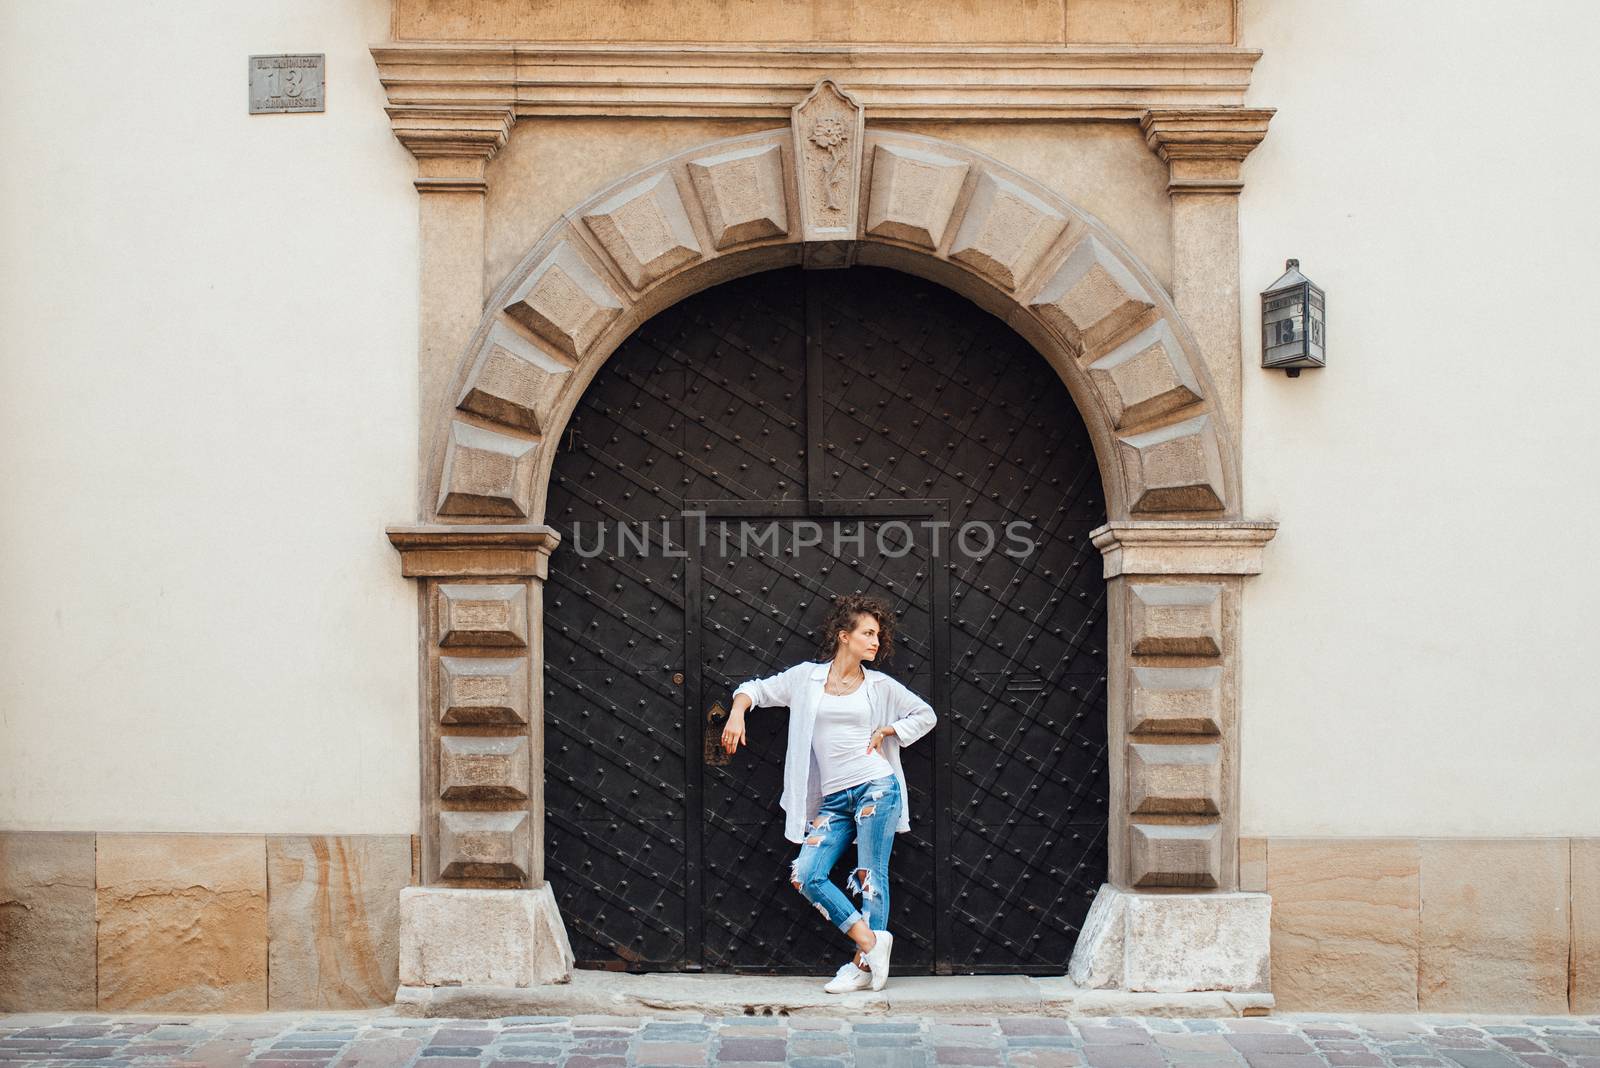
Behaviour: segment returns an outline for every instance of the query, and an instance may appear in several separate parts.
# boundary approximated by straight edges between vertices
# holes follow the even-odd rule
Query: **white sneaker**
[[[825,985],[824,990],[830,993],[841,993],[867,989],[871,982],[871,975],[857,967],[853,958],[839,968],[836,976]]]
[[[884,930],[875,930],[876,941],[873,948],[865,954],[865,962],[870,973],[870,988],[875,991],[881,990],[886,983],[889,976],[889,964],[893,941],[893,935]]]

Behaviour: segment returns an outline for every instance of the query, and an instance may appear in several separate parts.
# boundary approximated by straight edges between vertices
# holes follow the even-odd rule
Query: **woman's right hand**
[[[745,721],[742,714],[733,714],[729,719],[723,730],[722,739],[723,748],[730,754],[734,754],[739,744],[746,743]]]

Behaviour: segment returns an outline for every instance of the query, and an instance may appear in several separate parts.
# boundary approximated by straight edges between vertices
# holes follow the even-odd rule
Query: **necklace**
[[[824,689],[827,694],[838,696],[843,696],[853,692],[865,678],[864,670],[858,668],[858,678],[851,680],[851,684],[848,690],[839,689],[845,684],[842,680],[838,681],[834,680],[831,670],[826,680]]]

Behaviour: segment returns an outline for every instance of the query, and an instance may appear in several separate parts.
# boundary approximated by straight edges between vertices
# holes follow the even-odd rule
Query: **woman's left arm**
[[[897,680],[891,679],[891,709],[890,726],[901,745],[908,745],[930,731],[936,723],[936,714],[929,704]]]

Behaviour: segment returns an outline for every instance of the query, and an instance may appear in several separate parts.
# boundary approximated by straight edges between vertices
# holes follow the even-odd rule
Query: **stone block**
[[[1221,668],[1134,667],[1131,673],[1132,681],[1129,690],[1129,731],[1159,734],[1221,734]],[[1151,606],[1147,603],[1140,603],[1147,622]],[[1220,631],[1220,613],[1217,618],[1217,626]]]
[[[1067,975],[1079,987],[1169,994],[1204,991],[1259,992],[1269,988],[1270,898],[1260,893],[1188,894],[1140,894],[1105,885],[1098,894],[1074,950]]]
[[[1150,744],[1134,743],[1127,746],[1128,809],[1134,815],[1161,814],[1215,815],[1221,811],[1221,744]]]
[[[105,834],[98,836],[96,854],[96,914],[98,926],[98,1006],[101,1011],[164,1012],[262,1012],[267,1010],[268,916],[265,838],[258,835]]]
[[[1227,0],[1074,0],[1066,5],[1064,21],[1065,37],[1069,44],[1231,44],[1236,41],[1236,5]]]
[[[1129,894],[1108,884],[1103,884],[1098,891],[1084,922],[1069,962],[1068,976],[1078,986],[1093,989],[1121,988],[1123,981],[1125,959],[1126,905]]]
[[[702,253],[672,174],[661,172],[610,197],[585,216],[583,220],[634,289],[641,289],[680,266],[700,258]]]
[[[542,433],[543,411],[558,392],[570,372],[566,366],[548,355],[505,323],[497,321],[491,329],[468,376],[468,382],[457,404],[458,409],[534,434]]]
[[[537,442],[508,436],[457,421],[452,426],[442,474],[437,509],[441,515],[527,517],[531,490],[531,474],[536,457]]]
[[[439,662],[440,672],[439,705],[441,723],[455,725],[519,725],[528,723],[530,693],[529,662],[525,657],[497,658],[442,657]]]
[[[879,143],[875,148],[866,229],[867,233],[933,249],[939,246],[961,191],[969,166],[968,162],[905,146]]]
[[[720,251],[741,243],[786,235],[789,229],[787,199],[781,145],[768,143],[693,160],[688,165],[688,171],[705,214],[714,247]]]
[[[1089,378],[1106,404],[1114,426],[1120,428],[1170,413],[1201,400],[1202,393],[1188,360],[1166,320],[1159,320],[1093,362],[1087,368]]]
[[[1570,981],[1570,1013],[1600,1014],[1600,838],[1571,839],[1572,967]]]
[[[1238,844],[1239,890],[1250,892],[1267,892],[1267,869],[1268,843],[1266,838],[1240,837]]]
[[[391,1005],[398,982],[399,892],[411,883],[411,844],[409,835],[268,837],[266,844],[269,903],[269,1009],[328,1010]]]
[[[37,833],[0,831],[0,1012],[93,1010],[96,1006],[95,834],[89,833]]]
[[[437,587],[439,645],[447,647],[478,646],[503,647],[526,647],[528,638],[527,595],[525,587],[520,584],[492,584],[444,583]]]
[[[1072,248],[1065,260],[1029,305],[1038,316],[1064,336],[1081,355],[1092,353],[1152,309],[1154,303],[1145,288],[1119,258],[1094,236],[1086,234]]]
[[[1182,824],[1132,823],[1129,828],[1131,883],[1135,888],[1213,888],[1221,884],[1222,831],[1220,823]]]
[[[528,810],[511,812],[444,811],[439,814],[439,878],[480,878],[525,879],[531,870]]]
[[[525,890],[452,889],[435,887],[413,887],[401,890],[400,979],[408,987],[456,987],[472,985],[519,987],[569,982],[575,960],[550,885],[535,889]]]
[[[1570,846],[1566,839],[1426,839],[1420,844],[1421,930],[1419,1005],[1423,1012],[1489,1012],[1558,1014],[1567,1012]]]
[[[1223,508],[1224,481],[1221,455],[1213,423],[1210,415],[1202,415],[1142,433],[1117,438],[1118,447],[1132,500],[1131,510],[1138,513],[1204,511],[1217,511]]]
[[[951,246],[949,257],[972,268],[1007,290],[1014,290],[1039,262],[1066,227],[1066,219],[1059,212],[1016,184],[987,172],[982,172]]]
[[[527,737],[485,737],[445,736],[440,741],[440,797],[452,801],[519,801],[528,799],[530,779],[529,745]]]
[[[1420,933],[1420,860],[1417,842],[1411,839],[1272,839],[1267,845],[1267,889],[1274,901],[1272,959],[1273,987],[1279,1007],[1287,1010],[1401,1013],[1417,1012]]]
[[[1270,989],[1270,923],[1271,901],[1267,894],[1227,893],[1222,894],[1130,895],[1127,907],[1125,940],[1126,948],[1125,987],[1130,991],[1177,992],[1201,990],[1264,991]]]
[[[1222,587],[1215,584],[1178,584],[1130,583],[1127,591],[1128,633],[1133,653],[1140,655],[1173,655],[1218,656],[1222,650]]]
[[[563,241],[538,264],[526,280],[513,294],[504,312],[570,357],[579,358],[622,311],[622,302],[611,288],[570,243]]]

